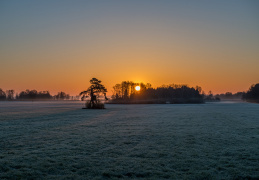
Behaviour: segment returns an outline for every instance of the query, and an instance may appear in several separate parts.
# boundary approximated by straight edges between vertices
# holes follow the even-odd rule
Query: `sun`
[[[136,86],[135,89],[136,91],[140,91],[140,86]]]

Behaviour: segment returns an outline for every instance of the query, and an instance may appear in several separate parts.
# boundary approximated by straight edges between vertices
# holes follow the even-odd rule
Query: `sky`
[[[36,0],[0,0],[0,89],[13,89],[18,92],[28,89],[35,89],[39,91],[48,90],[53,95],[60,91],[75,95],[88,88],[90,79],[95,77],[101,80],[108,90],[108,94],[112,94],[112,87],[116,84],[126,80],[137,82],[151,83],[154,88],[165,84],[187,84],[191,86],[201,86],[205,93],[211,90],[215,94],[219,93],[245,91],[253,84],[259,83],[259,0],[216,0],[212,1],[202,0],[180,0],[176,1],[168,0],[133,0],[129,1],[115,0],[46,0],[42,1]]]

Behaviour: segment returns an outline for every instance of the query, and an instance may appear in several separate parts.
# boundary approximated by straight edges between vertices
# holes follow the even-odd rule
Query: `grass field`
[[[105,110],[82,110],[83,102],[62,102],[0,102],[0,179],[126,179],[246,179],[259,179],[259,104],[225,102],[194,105],[174,105],[170,104],[162,105],[107,105]]]

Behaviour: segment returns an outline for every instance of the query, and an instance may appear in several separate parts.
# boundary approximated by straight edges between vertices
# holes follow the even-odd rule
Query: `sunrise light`
[[[135,89],[136,91],[140,91],[140,86],[136,86]]]

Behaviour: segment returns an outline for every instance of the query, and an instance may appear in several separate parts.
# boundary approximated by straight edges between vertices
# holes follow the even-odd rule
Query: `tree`
[[[251,101],[258,102],[259,104],[259,82],[258,84],[252,85],[246,94],[244,94],[244,99],[249,100],[247,101]]]
[[[108,99],[106,96],[107,89],[101,83],[101,81],[96,78],[92,78],[90,81],[90,86],[86,91],[82,91],[80,94],[81,97],[82,95],[82,100],[90,96],[90,102],[86,104],[86,107],[90,109],[102,109],[105,107],[100,103],[99,102],[98,97],[103,94],[105,98],[105,100],[109,100]]]
[[[123,98],[122,97],[122,91],[121,84],[115,84],[117,85],[113,86],[113,94],[112,98],[115,99]]]
[[[6,100],[6,94],[0,87],[0,100]]]
[[[60,100],[69,99],[69,94],[65,94],[67,93],[60,91],[62,92],[58,92],[58,94],[54,96],[54,98]]]
[[[225,96],[227,99],[232,99],[233,98],[233,94],[231,92],[227,92],[226,91]]]
[[[114,99],[118,100],[129,101],[135,99],[148,89],[151,89],[152,87],[150,83],[145,84],[143,83],[135,83],[132,81],[123,81],[119,84],[115,84],[117,85],[113,86],[113,93],[112,97],[113,101]],[[140,91],[137,92],[135,88],[136,86],[140,86]]]
[[[49,92],[50,91],[40,91],[38,94],[38,98],[43,99],[51,99],[52,97]]]
[[[41,99],[52,99],[52,97],[49,92],[50,91],[43,91],[37,92],[37,90],[30,90],[28,89],[25,91],[20,92],[20,94],[16,94],[16,99],[26,100]],[[54,97],[58,99],[58,97],[60,97],[59,93],[58,95],[57,95]],[[65,93],[65,95],[64,98],[66,95]]]
[[[13,90],[8,90],[7,89],[6,94],[8,100],[13,100],[14,98],[15,91]]]
[[[202,94],[200,94],[202,90],[200,87],[193,88],[186,85],[171,84],[169,85],[163,85],[157,88],[152,88],[151,84],[147,83],[148,84],[140,83],[135,83],[131,81],[124,81],[120,84],[116,84],[113,88],[114,89],[112,99],[112,103],[169,103],[203,103],[203,98]],[[140,90],[136,92],[135,88],[136,86],[140,86]]]

